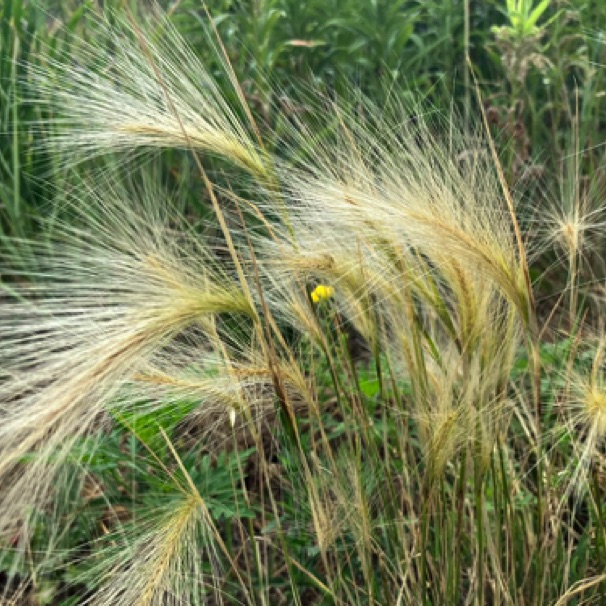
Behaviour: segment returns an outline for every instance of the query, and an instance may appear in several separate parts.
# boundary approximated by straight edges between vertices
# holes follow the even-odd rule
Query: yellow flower
[[[319,284],[311,293],[311,298],[314,303],[318,303],[323,300],[330,298],[334,295],[334,288],[330,286]]]

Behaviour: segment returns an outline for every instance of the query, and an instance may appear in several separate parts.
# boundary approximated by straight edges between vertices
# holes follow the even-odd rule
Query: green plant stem
[[[544,553],[545,531],[544,500],[543,492],[544,472],[542,445],[542,418],[541,385],[542,365],[540,355],[540,345],[538,338],[534,338],[531,345],[533,364],[533,388],[535,403],[536,442],[535,449],[537,459],[536,466],[537,512],[537,565],[535,582],[536,592],[535,602],[538,606],[542,606],[544,594],[544,578],[545,564]]]
[[[476,519],[476,547],[477,569],[476,567],[477,583],[476,604],[479,606],[484,606],[484,588],[485,582],[484,559],[485,544],[484,533],[484,496],[483,492],[484,476],[480,461],[476,460],[474,466],[474,499]]]
[[[597,553],[599,553],[603,569],[606,565],[606,530],[603,517],[603,492],[601,488],[598,476],[596,471],[592,469],[592,483],[593,501],[595,505],[596,538]]]
[[[452,594],[453,598],[452,603],[456,604],[460,603],[460,592],[462,572],[462,545],[461,545],[463,533],[465,503],[467,487],[467,447],[462,451],[456,501],[456,511],[457,515],[455,541],[453,546],[454,558],[454,567]]]

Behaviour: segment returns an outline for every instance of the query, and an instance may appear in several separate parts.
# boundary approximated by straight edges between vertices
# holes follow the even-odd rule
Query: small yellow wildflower
[[[311,298],[313,302],[317,304],[321,301],[331,298],[334,294],[334,288],[330,286],[319,284],[311,293]]]

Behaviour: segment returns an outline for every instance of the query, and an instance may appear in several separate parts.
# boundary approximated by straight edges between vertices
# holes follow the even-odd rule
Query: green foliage
[[[0,9],[0,125],[0,183],[1,225],[3,235],[25,236],[33,218],[28,208],[41,203],[40,195],[31,179],[35,170],[45,170],[39,161],[40,155],[33,144],[35,137],[33,124],[41,115],[33,108],[24,102],[27,92],[25,62],[32,59],[40,45],[39,33],[46,34],[44,24],[45,14],[33,5],[16,0],[5,2]]]
[[[535,6],[532,0],[507,0],[506,7],[506,15],[509,22],[509,26],[495,27],[492,31],[498,36],[510,35],[523,39],[527,37],[536,35],[540,30],[545,28],[550,24],[549,21],[539,25],[538,23],[542,16],[550,7],[552,0],[540,0]],[[557,15],[550,19],[555,20]]]

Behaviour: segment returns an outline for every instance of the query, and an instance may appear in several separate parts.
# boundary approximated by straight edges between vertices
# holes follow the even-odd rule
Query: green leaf
[[[530,13],[524,25],[527,29],[527,31],[533,28],[536,23],[541,16],[549,6],[552,0],[542,0]]]

